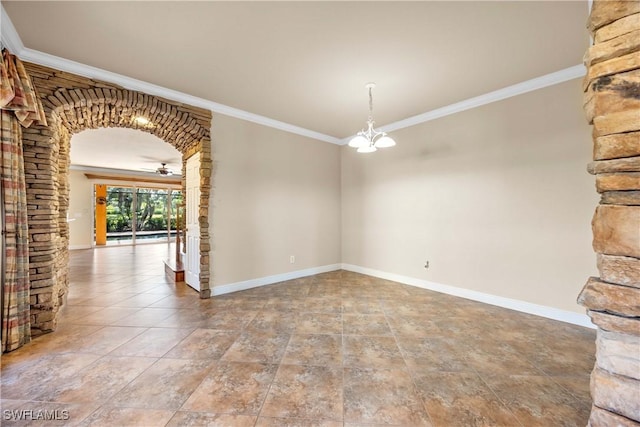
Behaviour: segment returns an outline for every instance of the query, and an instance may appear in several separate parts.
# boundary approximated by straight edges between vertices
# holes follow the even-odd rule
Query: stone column
[[[588,26],[594,41],[585,56],[587,72],[584,82],[586,115],[589,123],[593,125],[594,160],[587,169],[595,176],[597,190],[602,196],[593,218],[593,247],[596,252],[600,277],[590,278],[578,298],[597,327],[596,365],[591,376],[591,392],[593,403],[589,426],[640,426],[640,0],[617,1],[596,0],[593,4]]]

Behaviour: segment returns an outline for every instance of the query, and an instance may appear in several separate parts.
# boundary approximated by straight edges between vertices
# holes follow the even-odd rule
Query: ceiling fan
[[[137,170],[156,174],[164,177],[175,176],[180,176],[182,172],[178,169],[177,171],[168,165],[173,165],[175,166],[180,164],[180,158],[176,159],[168,159],[156,158],[148,156],[140,156],[141,160],[145,163],[149,165],[149,167],[141,167]],[[161,167],[152,167],[153,164],[157,164],[160,163]]]
[[[166,167],[166,163],[161,163],[161,167],[160,167],[156,169],[156,173],[165,176],[169,176],[173,175],[174,171]]]

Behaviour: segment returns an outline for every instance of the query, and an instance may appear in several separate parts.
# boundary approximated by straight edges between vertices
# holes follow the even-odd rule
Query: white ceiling
[[[589,43],[585,25],[588,13],[587,1],[521,1],[311,2],[119,1],[109,2],[1,1],[26,48],[68,59],[338,138],[348,137],[362,128],[367,116],[367,95],[364,83],[376,81],[374,93],[376,124],[381,126],[579,64]]]
[[[96,168],[103,168],[154,173],[159,166],[163,163],[177,175],[181,173],[182,166],[181,153],[172,146],[156,136],[142,131],[123,128],[102,128],[86,130],[72,136],[70,158],[71,162],[77,169]]]

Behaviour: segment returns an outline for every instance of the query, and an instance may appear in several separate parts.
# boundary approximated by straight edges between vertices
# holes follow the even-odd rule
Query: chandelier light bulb
[[[388,136],[384,135],[376,141],[374,145],[378,148],[386,148],[391,147],[396,145],[395,141],[391,138]]]
[[[377,149],[375,146],[371,145],[367,145],[359,148],[357,150],[358,153],[369,153],[377,151]]]
[[[358,134],[358,135],[351,139],[348,145],[353,148],[358,148],[369,145],[369,140],[368,142],[367,138],[360,134]]]

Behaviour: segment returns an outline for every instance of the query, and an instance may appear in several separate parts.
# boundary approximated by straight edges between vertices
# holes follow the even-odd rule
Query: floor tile
[[[343,329],[342,318],[341,313],[306,312],[297,314],[296,319],[296,324],[295,333],[302,334],[341,334]]]
[[[425,307],[425,305],[408,301],[395,301],[391,299],[383,299],[383,310],[387,315],[395,317],[403,317],[414,318],[412,317],[422,318],[427,314],[432,315],[441,313],[435,313]],[[450,310],[446,311],[450,314]]]
[[[176,313],[174,309],[156,308],[142,308],[132,314],[123,317],[119,320],[111,323],[116,326],[150,327],[153,327],[163,320]]]
[[[258,427],[343,427],[343,423],[341,421],[318,419],[287,418],[281,418],[259,417],[255,426]]]
[[[304,311],[305,307],[305,302],[304,298],[296,298],[285,294],[283,295],[272,295],[266,302],[263,308],[264,311],[270,311],[285,312],[297,312]]]
[[[344,366],[355,367],[388,368],[406,368],[405,362],[396,343],[395,338],[391,337],[363,336],[353,336],[345,335],[343,338],[343,360]]]
[[[342,339],[341,335],[294,334],[292,335],[281,363],[288,364],[326,366],[342,366]]]
[[[397,338],[398,345],[407,365],[411,371],[419,372],[430,371],[474,371],[466,356],[468,350],[459,342],[453,339],[441,338],[415,338],[403,336]]]
[[[111,292],[109,293],[101,293],[95,296],[88,298],[83,301],[82,305],[93,306],[98,306],[107,307],[135,296],[138,292]],[[78,302],[76,305],[80,305]]]
[[[198,310],[191,308],[182,308],[180,309],[176,309],[174,314],[157,323],[155,326],[162,328],[190,328],[194,329],[203,327],[211,315],[211,313]]]
[[[326,295],[322,297],[309,296],[305,298],[303,306],[302,311],[306,312],[325,313],[342,313],[342,299],[331,295]]]
[[[105,356],[92,364],[78,371],[75,375],[66,377],[64,382],[49,382],[39,391],[33,394],[32,399],[43,401],[68,402],[100,402],[110,398],[154,363],[156,359],[150,358]]]
[[[349,335],[370,335],[391,336],[392,332],[384,314],[365,314],[360,313],[356,314],[343,314],[343,322],[344,334]]]
[[[570,393],[577,399],[582,402],[588,402],[591,400],[590,387],[590,375],[586,374],[583,374],[578,376],[551,376],[552,379]]]
[[[131,340],[147,330],[147,328],[129,327],[106,326],[87,336],[80,338],[75,347],[75,352],[81,352],[99,354],[106,354],[110,352]]]
[[[147,293],[140,293],[124,300],[112,304],[113,307],[123,307],[142,308],[146,307],[163,299],[164,297],[163,295],[159,295]]]
[[[328,419],[341,421],[343,412],[342,379],[343,375],[342,368],[317,366],[281,365],[272,384],[260,414],[262,416],[280,418],[297,418]]]
[[[414,377],[415,384],[433,423],[437,427],[505,426],[520,426],[516,418],[475,372],[432,372],[427,374]]]
[[[240,334],[234,331],[224,331],[208,329],[196,329],[187,337],[166,354],[165,357],[170,358],[195,359],[204,359],[212,361],[220,359],[233,343]]]
[[[22,361],[15,357],[8,358],[3,354],[2,359],[2,370],[1,374],[2,384],[2,399],[17,399],[32,400],[36,397],[46,394],[48,389],[62,386],[72,380],[78,372],[97,361],[101,356],[93,354],[67,354],[55,354],[37,359]]]
[[[125,408],[102,407],[91,415],[78,425],[82,427],[111,427],[116,426],[139,427],[164,427],[173,415],[173,411],[168,410]]]
[[[286,334],[269,332],[243,332],[236,340],[223,356],[221,360],[246,362],[269,363],[279,363],[283,356],[291,335]]]
[[[209,371],[212,362],[208,360],[160,359],[118,393],[109,401],[109,405],[119,407],[135,407],[140,408],[171,409],[178,410],[191,394],[200,384]]]
[[[194,307],[198,302],[199,298],[197,294],[193,289],[189,288],[188,290],[182,292],[182,293],[170,295],[148,306],[150,307],[159,308],[179,308],[186,309]]]
[[[150,328],[113,350],[109,355],[116,356],[161,357],[192,333],[193,329],[161,328]]]
[[[313,283],[309,288],[308,292],[308,296],[313,297],[321,297],[342,295],[342,288],[341,284],[337,283],[333,283],[329,284],[327,283],[323,283],[319,280],[317,283]]]
[[[256,417],[254,416],[227,414],[216,414],[192,412],[178,411],[165,427],[200,427],[204,426],[211,427],[253,427],[256,422]]]
[[[472,367],[482,375],[496,375],[514,373],[526,375],[539,375],[543,373],[530,362],[529,362],[526,355],[501,342],[495,342],[489,339],[484,339],[471,344],[467,348],[466,357]]]
[[[80,319],[88,315],[104,309],[105,307],[101,306],[81,305],[75,305],[71,303],[64,306],[60,313],[60,320],[64,323],[72,323],[76,320]]]
[[[343,314],[354,314],[358,313],[365,314],[384,314],[382,307],[380,303],[377,299],[346,298],[342,298],[342,306]]]
[[[29,402],[28,400],[10,399],[0,398],[0,410],[6,411],[5,410],[9,411],[16,410]]]
[[[432,426],[411,378],[405,370],[383,370],[356,368],[344,368],[344,423],[357,423],[386,424],[406,426]]]
[[[105,307],[104,309],[93,312],[81,317],[74,319],[74,323],[78,324],[97,325],[112,325],[125,317],[133,314],[140,310],[139,308],[117,307]]]
[[[32,338],[31,342],[20,348],[20,352],[15,352],[1,355],[4,363],[14,358],[25,361],[31,358],[36,358],[48,356],[54,353],[64,353],[76,351],[76,344],[85,337],[94,333],[103,328],[103,326],[97,325],[79,325],[64,323],[58,327],[55,334],[48,334]]]
[[[430,338],[443,335],[442,330],[438,324],[431,318],[425,318],[422,316],[407,316],[387,315],[387,320],[391,330],[395,336],[401,337]]]
[[[589,415],[591,405],[584,402],[580,402],[551,378],[547,376],[511,375],[507,376],[495,376],[483,377],[488,385],[518,419],[523,426],[582,426],[586,425]]]
[[[206,320],[201,323],[200,327],[209,329],[228,330],[239,331],[245,328],[256,316],[256,312],[247,310],[242,310],[234,309],[232,310],[227,310],[215,313],[209,316]]]
[[[551,375],[580,375],[590,370],[595,365],[595,354],[587,351],[579,351],[579,347],[573,347],[574,342],[561,343],[554,343],[555,337],[544,341],[544,343],[535,342],[531,343],[535,350],[531,349],[526,352],[526,356],[530,363],[546,374]],[[519,349],[518,344],[522,345],[522,342],[509,345]]]
[[[211,371],[180,409],[188,411],[252,415],[258,415],[263,402],[279,365],[269,364],[230,362],[219,362]]]
[[[247,330],[254,331],[268,331],[284,333],[293,333],[296,328],[296,320],[298,316],[297,312],[287,311],[278,311],[272,308],[270,308],[259,313],[254,317],[247,327]]]

